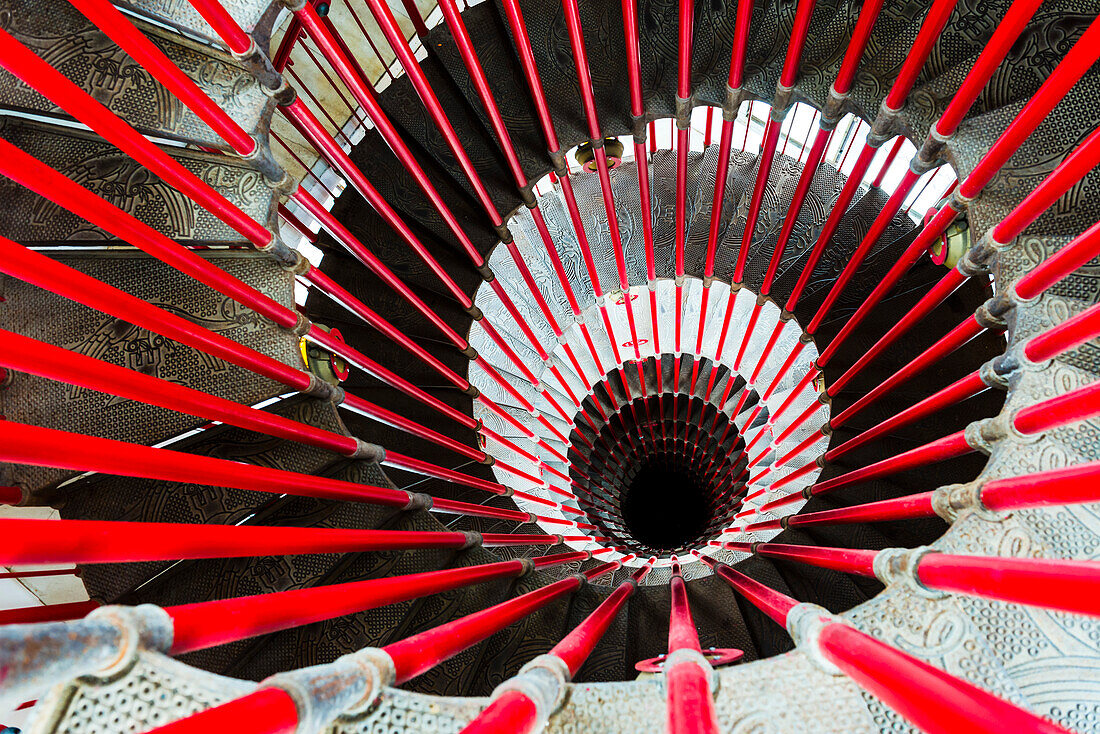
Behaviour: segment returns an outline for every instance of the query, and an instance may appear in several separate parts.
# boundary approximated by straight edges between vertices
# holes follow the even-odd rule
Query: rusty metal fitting
[[[294,702],[297,712],[298,724],[294,734],[319,734],[330,726],[338,717],[353,716],[366,710],[396,678],[393,660],[384,650],[377,648],[366,648],[351,654],[343,656],[332,662],[277,674],[260,683],[260,688],[276,688],[288,694]]]
[[[295,325],[289,330],[297,337],[302,338],[310,331],[313,325],[310,319],[303,314],[297,313]]]
[[[566,160],[565,153],[560,149],[556,151],[549,151],[548,154],[551,160],[553,170],[556,176],[560,179],[568,176],[568,169],[566,165]]]
[[[719,677],[708,659],[701,651],[685,647],[672,651],[665,656],[661,666],[666,676],[673,667],[684,664],[691,664],[700,668],[706,673],[711,696],[715,697],[718,692],[720,681]]]
[[[1042,433],[1026,435],[1017,430],[1013,423],[1012,416],[1007,413],[1002,413],[994,417],[970,423],[965,429],[965,441],[974,449],[988,455],[992,453],[995,445],[1007,439],[1011,439],[1020,444],[1027,444],[1034,443],[1042,437]]]
[[[943,155],[946,141],[935,138],[931,132],[921,146],[911,165],[911,169],[920,176],[945,162]]]
[[[849,95],[848,93],[841,94],[836,91],[834,86],[831,85],[824,109],[822,112],[819,124],[823,129],[830,130],[835,129],[844,116],[844,107],[847,102]]]
[[[409,501],[402,509],[407,511],[422,510],[426,511],[432,509],[433,505],[433,498],[429,495],[421,493],[416,493],[408,492]]]
[[[979,368],[978,373],[981,380],[986,386],[1002,389],[1007,389],[1014,374],[1018,372],[1021,365],[1008,354],[1002,354],[986,362]]]
[[[300,251],[292,250],[294,256],[293,261],[289,263],[281,264],[282,269],[296,276],[303,276],[308,272],[312,265],[301,253]]]
[[[143,649],[167,654],[173,642],[173,623],[171,617],[157,605],[144,604],[135,607],[113,606],[100,607],[79,620],[33,624],[13,624],[0,627],[0,660],[4,661],[4,684],[0,689],[0,705],[16,706],[58,683],[82,676],[111,677],[131,668]]]
[[[518,692],[527,697],[535,705],[535,723],[531,731],[539,731],[562,705],[571,677],[570,671],[562,659],[553,654],[543,654],[526,663],[515,676],[498,685],[491,695],[490,700],[495,701],[507,693]]]
[[[968,278],[988,274],[989,270],[989,265],[993,256],[997,251],[995,244],[988,232],[978,242],[971,246],[959,260],[955,267],[964,276]]]
[[[495,280],[495,275],[487,262],[475,268],[484,281],[488,283]]]
[[[928,546],[922,546],[914,548],[889,548],[881,550],[875,555],[872,565],[875,576],[886,586],[901,584],[910,591],[925,598],[936,599],[947,597],[946,593],[930,589],[920,581],[918,573],[919,562],[927,555],[940,552]]]
[[[1007,323],[1005,319],[994,314],[990,307],[991,301],[987,301],[976,309],[974,316],[977,323],[985,329],[993,331],[1000,331],[1007,328]]]
[[[694,98],[690,96],[686,98],[677,96],[675,106],[675,116],[676,126],[678,130],[687,130],[690,126],[690,120],[691,114],[694,104]]]
[[[273,256],[278,263],[285,268],[297,266],[297,259],[298,255],[297,251],[285,244],[276,232],[272,231],[270,239],[268,243],[262,246],[257,246],[258,250]]]
[[[385,460],[386,452],[384,448],[377,444],[367,442],[357,438],[357,446],[355,451],[349,458],[365,460],[380,464]]]
[[[265,55],[263,59],[267,62],[268,69],[262,69],[252,72],[259,82],[264,93],[274,101],[277,106],[286,107],[292,104],[297,98],[297,94],[295,88],[271,66]]]
[[[897,134],[899,114],[901,110],[895,110],[887,106],[885,100],[883,100],[866,139],[866,144],[874,148],[879,148]]]
[[[725,99],[722,106],[722,118],[724,122],[732,122],[736,120],[738,113],[744,94],[744,88],[740,87],[734,88],[727,85]]]
[[[319,399],[323,401],[332,401],[335,395],[336,387],[310,371],[309,376],[309,385],[304,389],[300,391],[302,394]]]
[[[271,152],[267,135],[251,135],[255,145],[253,149],[249,154],[241,156],[242,160],[249,163],[263,175],[266,185],[274,191],[286,194],[290,193],[294,182],[286,171],[278,163]]]
[[[931,501],[932,507],[935,513],[949,523],[953,523],[964,514],[972,514],[992,522],[999,522],[1008,517],[1011,513],[1002,513],[991,510],[985,506],[981,499],[981,495],[984,483],[977,480],[972,482],[942,486],[933,491]]]
[[[778,122],[782,122],[791,108],[791,104],[793,92],[793,87],[788,87],[778,83],[773,97],[771,113],[772,119]]]
[[[808,603],[800,603],[791,608],[786,617],[786,629],[799,650],[806,654],[809,660],[825,673],[841,676],[843,672],[822,654],[819,642],[820,631],[828,624],[843,624],[842,620],[819,605]]]

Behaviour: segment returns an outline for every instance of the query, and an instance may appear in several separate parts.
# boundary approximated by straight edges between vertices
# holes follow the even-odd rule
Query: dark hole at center
[[[673,458],[652,458],[645,462],[627,490],[622,503],[623,518],[627,529],[636,540],[655,549],[677,549],[698,539],[704,532],[710,519],[711,510],[705,495],[704,486],[699,477]]]

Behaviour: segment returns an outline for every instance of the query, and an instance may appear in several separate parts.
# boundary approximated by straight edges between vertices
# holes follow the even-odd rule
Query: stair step
[[[144,479],[94,475],[59,489],[55,500],[65,500],[60,512],[64,518],[148,522],[233,524],[282,520],[289,524],[327,524],[340,527],[337,518],[355,515],[372,523],[380,510],[372,506],[302,498],[282,498],[270,493],[183,484]],[[91,597],[109,604],[121,598],[132,604],[136,598],[162,604],[186,603],[249,593],[247,584],[269,584],[268,591],[308,578],[310,557],[288,556],[261,562],[250,558],[116,564],[82,565],[82,577]],[[331,452],[238,429],[222,426],[175,443],[174,450],[298,472],[343,477],[351,476],[341,468],[347,461]],[[295,399],[273,405],[271,412],[333,430],[343,430],[331,406],[306,399]],[[380,484],[386,480],[376,465],[364,463],[355,476],[357,481]],[[173,565],[183,568],[187,582],[148,583]],[[306,570],[290,571],[301,562]],[[235,569],[233,578],[223,569]]]
[[[42,58],[118,116],[143,133],[225,149],[227,143],[69,3],[33,3],[28,0],[16,0],[9,7],[0,26]],[[153,42],[220,107],[247,131],[260,134],[268,113],[269,97],[264,94],[248,69],[230,55],[150,23],[133,18],[134,25]],[[0,70],[0,91],[8,108],[50,116],[59,114],[59,108],[6,70]]]
[[[289,391],[286,386],[13,278],[0,277],[7,302],[6,327],[26,336],[251,406]],[[292,366],[301,367],[298,338],[174,269],[135,251],[83,252],[52,253],[62,263],[170,311],[188,313],[198,324]],[[195,417],[21,373],[1,393],[6,417],[15,421],[153,446],[207,422]],[[293,277],[265,255],[244,251],[202,252],[204,258],[288,307],[293,305]],[[54,486],[74,472],[11,464],[14,482],[32,492]]]
[[[503,216],[521,204],[513,179],[508,172],[495,140],[475,116],[466,100],[454,86],[440,63],[430,56],[420,61],[420,67],[437,98],[447,119],[455,129],[458,139],[472,162],[496,207]],[[407,75],[402,75],[389,85],[379,101],[386,114],[398,128],[405,143],[417,153],[428,155],[441,173],[462,190],[474,215],[489,221],[488,216],[478,203],[471,185],[445,141],[442,133],[430,116]]]
[[[119,4],[135,13],[169,25],[187,33],[207,38],[216,43],[222,43],[219,36],[191,4],[182,0],[127,0]],[[238,24],[248,33],[254,35],[260,48],[264,48],[271,32],[271,24],[278,15],[278,11],[272,8],[269,3],[252,0],[228,0],[221,4]]]
[[[195,245],[246,244],[236,231],[93,133],[31,120],[7,117],[0,121],[0,136],[21,149],[181,244]],[[5,178],[0,184],[0,189],[7,203],[0,215],[0,230],[13,239],[38,245],[97,246],[115,242],[113,237],[70,212]],[[260,174],[240,159],[170,146],[166,152],[257,221],[268,222],[275,210],[275,196]]]
[[[522,69],[513,51],[506,21],[494,3],[486,2],[471,6],[461,14],[475,51],[491,87],[496,105],[506,125],[522,169],[530,181],[538,181],[549,171],[550,165],[545,138],[539,124]],[[473,115],[480,119],[483,129],[492,130],[491,124],[447,25],[441,23],[431,30],[427,47],[448,75],[450,80],[466,99]]]

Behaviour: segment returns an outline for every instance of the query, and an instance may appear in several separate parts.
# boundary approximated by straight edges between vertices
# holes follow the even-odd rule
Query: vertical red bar
[[[719,730],[709,683],[709,666],[705,667],[695,660],[688,659],[677,662],[668,662],[665,669],[668,703],[668,729],[673,734],[716,734]],[[686,586],[681,575],[677,558],[673,556],[673,574],[670,582],[671,604],[668,648],[670,658],[679,650],[701,651],[687,596]]]

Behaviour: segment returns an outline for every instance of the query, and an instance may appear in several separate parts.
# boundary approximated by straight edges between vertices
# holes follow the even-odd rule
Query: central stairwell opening
[[[622,502],[623,527],[641,549],[662,553],[681,551],[699,543],[708,527],[715,519],[715,507],[708,497],[708,487],[705,479],[679,456],[670,453],[640,458],[637,472],[626,488]]]

